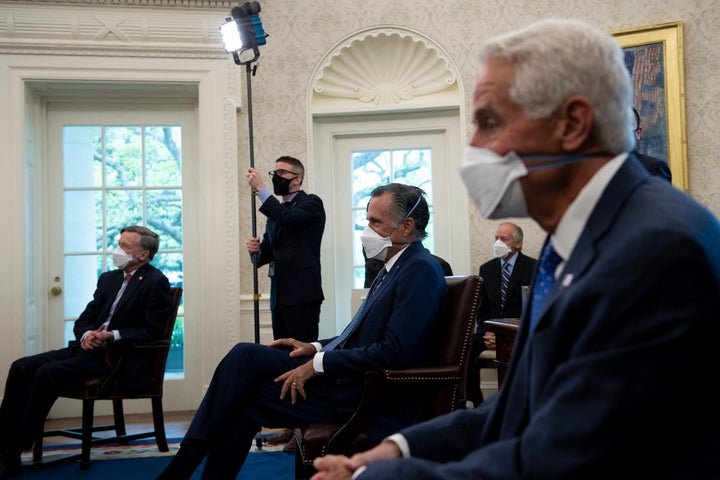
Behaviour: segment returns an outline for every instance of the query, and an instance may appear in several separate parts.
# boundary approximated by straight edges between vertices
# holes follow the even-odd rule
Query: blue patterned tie
[[[362,303],[352,320],[341,333],[341,334],[334,339],[320,350],[324,352],[334,350],[337,346],[342,344],[356,329],[359,324],[369,297],[373,294],[374,290],[379,286],[387,272],[387,271],[384,267],[378,274],[372,284],[366,299]]]
[[[533,331],[536,326],[546,299],[555,281],[555,271],[562,259],[555,251],[549,240],[543,250],[540,260],[538,271],[532,291],[532,300],[530,320],[530,331]]]
[[[506,301],[506,296],[510,278],[510,262],[503,262],[502,271],[501,285],[500,292],[500,311],[502,314]]]

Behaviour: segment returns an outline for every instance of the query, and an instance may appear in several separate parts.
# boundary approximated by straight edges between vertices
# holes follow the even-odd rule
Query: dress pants
[[[318,340],[319,326],[319,319],[321,307],[321,302],[313,302],[294,305],[276,305],[272,310],[272,319],[273,339],[292,338],[304,342],[312,342]]]
[[[176,480],[188,479],[207,455],[207,462],[201,478],[207,480],[234,479],[242,467],[257,432],[263,426],[271,428],[297,426],[308,423],[331,421],[339,416],[330,403],[335,384],[320,376],[311,379],[305,386],[308,398],[303,400],[299,395],[296,404],[292,406],[289,390],[284,400],[279,399],[282,382],[273,381],[280,375],[308,361],[313,357],[289,358],[290,350],[249,343],[240,343],[233,348],[217,366],[208,390],[195,415],[181,444],[180,450],[160,477]]]
[[[22,358],[13,362],[8,375],[2,404],[0,408],[0,448],[11,457],[19,456],[22,451],[31,448],[34,441],[43,431],[45,420],[62,387],[70,383],[79,381],[90,376],[107,374],[111,370],[105,361],[105,349],[83,350],[79,347],[71,347],[42,353]]]

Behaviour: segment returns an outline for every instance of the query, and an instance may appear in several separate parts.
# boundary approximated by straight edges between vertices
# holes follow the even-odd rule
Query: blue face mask
[[[580,162],[590,158],[609,154],[606,152],[600,152],[598,153],[575,154],[557,155],[521,155],[517,156],[523,161],[528,161],[532,162],[537,161],[548,161],[545,163],[530,166],[526,164],[526,167],[529,172],[560,167],[574,163]]]

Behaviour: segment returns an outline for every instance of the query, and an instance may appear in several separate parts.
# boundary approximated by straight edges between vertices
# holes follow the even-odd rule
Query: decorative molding
[[[149,7],[160,8],[207,8],[211,9],[216,8],[230,9],[236,3],[228,0],[15,0],[13,4],[45,4],[66,5],[105,6]]]
[[[416,32],[397,27],[376,27],[361,32],[342,41],[329,52],[320,64],[313,82],[313,90],[316,94],[378,105],[393,105],[421,96],[437,93],[457,84],[457,75],[451,68],[451,62],[448,55],[427,39]]]
[[[143,47],[139,45],[134,45],[130,47],[115,46],[111,47],[87,46],[40,45],[36,43],[3,44],[0,39],[0,54],[33,55],[93,56],[104,57],[133,57],[207,59],[220,58],[229,58],[227,53],[223,49],[209,48],[189,48]]]
[[[138,3],[148,7],[173,5],[188,7],[199,4],[199,0],[107,0],[99,2],[76,1],[25,0],[13,3],[0,11],[0,53],[25,55],[40,54],[116,57],[120,56],[143,57],[198,58],[219,58],[227,55],[223,48],[219,29],[226,17],[218,12],[170,10],[132,8]],[[49,15],[40,4],[55,6]],[[108,8],[110,4],[125,8]],[[0,6],[8,3],[0,0]]]

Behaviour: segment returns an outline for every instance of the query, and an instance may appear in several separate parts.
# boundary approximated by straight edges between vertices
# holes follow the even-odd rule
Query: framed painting
[[[641,134],[638,143],[638,152],[666,160],[672,173],[672,183],[683,191],[688,191],[687,148],[685,106],[683,40],[682,21],[662,24],[612,32],[625,52],[625,62],[632,77],[633,89],[633,104],[641,119]]]

